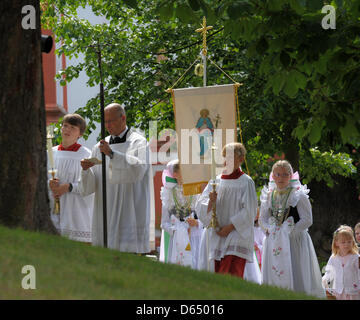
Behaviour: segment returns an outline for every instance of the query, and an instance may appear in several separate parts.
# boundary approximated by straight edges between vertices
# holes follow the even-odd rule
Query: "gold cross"
[[[207,54],[206,43],[206,35],[207,31],[213,28],[212,26],[206,26],[206,18],[204,15],[203,19],[202,28],[196,29],[196,32],[198,32],[202,33],[203,37],[203,50],[202,48],[203,55],[207,56],[205,55]]]

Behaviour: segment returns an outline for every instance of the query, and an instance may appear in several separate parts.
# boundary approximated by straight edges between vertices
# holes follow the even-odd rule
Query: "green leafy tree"
[[[264,164],[263,156],[269,151],[268,147],[274,151],[284,151],[286,156],[296,167],[301,169],[307,182],[325,181],[322,188],[319,184],[312,184],[315,196],[318,200],[314,205],[316,225],[318,229],[314,228],[315,244],[328,252],[330,248],[321,241],[330,242],[331,230],[345,221],[349,224],[355,223],[360,212],[359,203],[357,199],[359,192],[360,93],[358,89],[360,76],[359,61],[360,8],[357,1],[345,0],[330,1],[312,0],[264,0],[225,0],[220,2],[201,0],[176,0],[159,2],[159,8],[166,7],[168,16],[177,16],[177,6],[187,6],[193,10],[207,16],[209,21],[223,22],[225,36],[230,35],[236,46],[243,44],[245,48],[241,53],[254,61],[259,68],[257,72],[248,72],[249,81],[245,89],[257,87],[257,90],[246,92],[241,98],[249,98],[242,110],[245,132],[250,134],[245,140],[253,149],[262,151],[252,153],[252,165]],[[325,4],[331,4],[336,10],[336,29],[324,29],[321,23],[325,16],[321,11]],[[352,177],[346,181],[339,176]],[[258,122],[250,113],[258,115]],[[253,127],[257,129],[256,137],[252,131]],[[264,173],[260,171],[260,176],[265,179]],[[321,239],[324,234],[330,238]],[[261,171],[267,166],[261,165]],[[332,191],[327,186],[334,186]],[[356,173],[353,164],[357,167]],[[357,186],[352,182],[357,181]]]
[[[360,10],[356,1],[337,1],[327,2],[319,0],[310,1],[276,0],[261,1],[257,0],[227,0],[219,2],[200,0],[185,1],[179,0],[158,2],[159,12],[166,12],[167,17],[178,16],[178,6],[207,16],[210,22],[221,22],[224,27],[224,36],[228,35],[239,48],[239,41],[246,47],[241,53],[255,60],[259,67],[259,71],[255,82],[249,81],[258,88],[257,95],[261,92],[263,97],[262,106],[256,105],[267,109],[268,114],[277,116],[282,128],[273,116],[272,123],[288,136],[288,148],[296,146],[297,150],[288,150],[287,155],[298,168],[296,154],[300,149],[297,142],[303,143],[303,149],[318,145],[325,153],[329,148],[337,152],[350,152],[354,147],[358,149],[360,138],[360,94],[358,89],[359,73],[359,58]],[[336,29],[324,29],[321,23],[327,13],[320,12],[325,4],[331,4],[336,10]],[[292,125],[290,132],[283,127],[291,121]],[[278,116],[285,112],[285,117]],[[248,73],[251,77],[255,73]],[[272,132],[278,133],[279,129]]]
[[[269,172],[273,163],[277,158],[285,156],[308,183],[319,180],[336,189],[337,176],[356,177],[353,166],[349,164],[349,152],[355,160],[359,146],[359,92],[357,88],[359,51],[359,13],[354,1],[336,1],[336,29],[322,29],[321,22],[325,15],[321,11],[324,1],[268,0],[234,1],[176,0],[146,1],[74,0],[70,1],[48,0],[43,15],[43,22],[53,31],[61,45],[57,51],[70,57],[83,53],[85,61],[60,72],[57,76],[64,83],[77,77],[82,69],[89,75],[88,86],[99,85],[98,52],[101,48],[103,81],[105,86],[105,104],[116,101],[126,104],[129,124],[148,130],[149,121],[158,121],[158,129],[174,128],[173,113],[169,94],[164,91],[173,85],[200,54],[201,40],[195,29],[199,27],[204,15],[213,29],[208,33],[208,56],[235,80],[243,84],[239,90],[242,137],[249,151],[248,158],[249,170],[259,188],[267,182]],[[99,97],[95,97],[77,111],[90,119],[89,130],[100,120]],[[106,17],[109,23],[100,25],[93,25],[77,16],[77,7],[89,5],[96,14]],[[208,63],[208,85],[231,83],[219,70]],[[191,71],[177,85],[182,87],[201,86],[203,81]]]

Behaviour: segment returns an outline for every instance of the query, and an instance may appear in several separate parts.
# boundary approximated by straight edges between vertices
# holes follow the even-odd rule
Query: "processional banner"
[[[228,143],[236,141],[237,134],[236,115],[236,111],[237,89],[236,85],[220,85],[214,86],[179,89],[173,89],[172,94],[175,118],[175,122],[178,145],[178,155],[183,181],[184,194],[187,195],[201,193],[201,186],[206,183],[211,179],[211,173],[212,155],[211,148],[214,140],[216,147],[215,152],[216,174],[221,172],[223,164],[223,158],[221,154],[222,148]]]

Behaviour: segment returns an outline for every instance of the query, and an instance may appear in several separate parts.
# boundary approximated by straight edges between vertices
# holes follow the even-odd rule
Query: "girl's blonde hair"
[[[272,174],[276,168],[281,167],[286,169],[290,175],[291,177],[293,174],[293,169],[290,163],[286,160],[279,160],[275,163],[274,164],[272,168]]]
[[[358,252],[358,248],[356,244],[353,231],[351,227],[346,225],[342,225],[334,232],[333,236],[332,247],[332,252],[335,256],[339,253],[339,249],[336,245],[336,241],[337,241],[341,238],[349,239],[352,240],[352,244],[351,251],[350,249],[351,254],[357,254]]]

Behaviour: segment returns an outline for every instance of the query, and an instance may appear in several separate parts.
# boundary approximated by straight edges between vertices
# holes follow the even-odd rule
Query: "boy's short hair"
[[[359,222],[355,225],[354,229],[358,229],[359,228],[360,230],[360,222]]]
[[[239,157],[245,157],[246,153],[246,150],[243,144],[241,143],[235,142],[230,143],[226,144],[222,150],[222,156],[224,157],[226,156],[226,152],[229,151],[233,154]]]
[[[62,122],[64,123],[68,123],[71,125],[79,127],[81,136],[83,134],[86,128],[86,122],[84,118],[78,114],[74,114],[76,113],[72,114],[66,114],[64,117]]]

